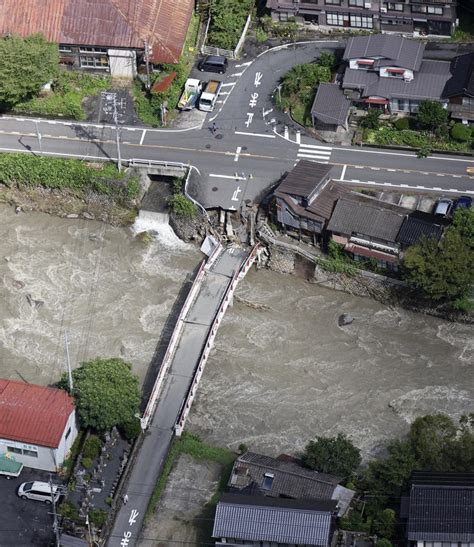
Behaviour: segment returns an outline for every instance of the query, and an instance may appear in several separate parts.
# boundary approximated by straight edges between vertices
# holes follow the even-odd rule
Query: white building
[[[57,471],[66,458],[78,433],[73,398],[64,390],[46,387],[8,380],[0,380],[0,454],[10,453],[14,455],[16,460],[28,467],[50,471]]]

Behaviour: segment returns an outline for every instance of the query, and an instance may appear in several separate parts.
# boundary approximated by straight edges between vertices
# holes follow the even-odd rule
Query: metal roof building
[[[330,545],[332,526],[332,517],[336,502],[326,501],[304,501],[284,499],[271,499],[264,497],[247,496],[232,494],[224,494],[217,506],[212,537],[220,539],[227,545],[235,541],[255,542],[255,546],[262,542],[272,542],[285,545],[326,546]]]
[[[349,113],[351,102],[344,94],[343,90],[336,83],[320,83],[318,87],[314,101],[311,110],[311,114],[313,118],[313,125],[315,126],[320,122],[327,125],[343,126],[347,130],[347,120]]]

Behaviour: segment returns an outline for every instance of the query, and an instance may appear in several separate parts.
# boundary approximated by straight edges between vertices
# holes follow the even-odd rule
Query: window
[[[22,449],[17,447],[7,446],[7,451],[13,453],[18,454],[22,454],[26,456],[34,457],[38,457],[38,453],[37,450],[30,446],[29,450],[25,448]]]
[[[274,476],[274,474],[272,473],[265,473],[264,476],[264,480],[262,486],[262,490],[271,490],[273,482]]]
[[[90,56],[80,55],[80,61],[81,67],[88,68],[92,68],[107,69],[109,64],[107,56],[103,55],[97,56]]]
[[[328,5],[339,5],[341,4],[341,0],[325,0],[325,4]]]
[[[364,7],[365,0],[349,0],[349,6],[352,7]]]
[[[72,52],[72,48],[69,46],[65,46],[67,45],[60,44],[59,47],[59,52],[62,53],[70,53]]]
[[[412,5],[411,10],[414,13],[421,13],[439,15],[443,15],[443,8],[438,6],[420,5]]]
[[[318,2],[318,0],[303,0],[302,4],[303,3],[308,4],[317,4]]]
[[[23,455],[33,457],[38,457],[38,455],[37,451],[30,450],[24,449],[23,450]]]
[[[21,454],[22,454],[22,450],[19,448],[15,447],[7,446],[7,451],[12,453]]]
[[[403,3],[399,3],[389,2],[386,4],[387,10],[394,11],[404,12],[404,5]]]
[[[65,438],[66,439],[68,438],[71,433],[71,427],[69,427],[66,433]]]
[[[353,15],[351,13],[350,18],[350,25],[351,27],[360,28],[364,28],[369,29],[373,28],[373,23],[372,18],[371,16]]]
[[[332,13],[327,13],[326,17],[326,21],[327,25],[336,26],[343,26],[343,16],[342,14]]]
[[[83,53],[99,53],[106,54],[107,52],[107,48],[91,47],[80,47],[80,52]]]

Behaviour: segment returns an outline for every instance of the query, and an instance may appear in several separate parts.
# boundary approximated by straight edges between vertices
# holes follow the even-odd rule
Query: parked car
[[[472,204],[472,198],[468,196],[461,196],[456,202],[454,207],[454,211],[455,211],[462,208],[471,208]]]
[[[198,67],[199,71],[212,72],[223,74],[226,72],[228,66],[228,62],[227,58],[223,56],[213,55],[209,55],[199,62]]]
[[[434,213],[435,215],[444,216],[444,217],[448,216],[451,211],[453,207],[453,201],[447,198],[443,198],[439,200],[438,201],[435,207]]]
[[[471,166],[466,168],[466,173],[469,174],[474,174],[474,167]]]
[[[211,112],[214,108],[220,91],[222,87],[222,82],[215,80],[211,80],[207,82],[205,87],[203,90],[199,100],[199,104],[198,108],[202,111]]]
[[[33,482],[25,482],[20,485],[17,492],[19,497],[23,499],[29,499],[43,502],[47,504],[51,504],[53,497],[56,504],[61,496],[61,492],[58,485],[51,485],[47,482],[35,481]]]

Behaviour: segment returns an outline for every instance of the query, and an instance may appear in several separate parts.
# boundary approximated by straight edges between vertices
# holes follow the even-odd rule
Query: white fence
[[[212,46],[203,45],[201,48],[201,53],[208,55],[221,55],[233,60],[237,59],[240,51],[244,43],[245,39],[251,21],[251,17],[252,16],[248,15],[243,31],[240,37],[236,47],[232,50],[225,49]],[[211,18],[209,18],[206,29],[204,43],[207,38],[207,35]]]

